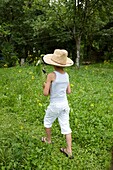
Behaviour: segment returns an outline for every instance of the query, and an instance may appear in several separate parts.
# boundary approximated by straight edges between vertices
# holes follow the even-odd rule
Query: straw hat
[[[55,49],[53,54],[48,54],[43,57],[44,62],[48,64],[61,67],[65,67],[73,65],[74,63],[71,59],[66,56],[68,56],[68,52],[65,50],[56,49],[56,51]]]

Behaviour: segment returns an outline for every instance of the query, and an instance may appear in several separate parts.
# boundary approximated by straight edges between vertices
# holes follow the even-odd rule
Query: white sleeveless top
[[[56,71],[53,72],[56,74],[56,79],[52,82],[50,90],[50,103],[57,103],[64,102],[68,103],[67,99],[66,90],[68,86],[69,82],[69,76],[66,72],[63,74],[60,73]]]

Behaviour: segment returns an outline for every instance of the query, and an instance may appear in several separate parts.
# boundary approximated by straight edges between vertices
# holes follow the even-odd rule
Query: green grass
[[[113,64],[96,64],[95,65],[83,66],[78,70],[76,68],[72,67],[66,69],[70,76],[72,92],[68,97],[69,103],[71,109],[70,114],[70,123],[72,130],[72,144],[74,159],[70,160],[61,153],[60,152],[60,147],[65,146],[65,137],[61,135],[59,126],[57,121],[53,124],[52,133],[52,139],[55,144],[48,145],[41,142],[41,137],[45,135],[43,124],[43,119],[47,105],[49,104],[49,98],[42,95],[42,85],[45,78],[36,73],[36,68],[28,66],[23,67],[5,68],[0,68],[0,162],[1,170],[76,170],[105,170],[109,169],[111,158],[111,148],[113,145]],[[52,71],[52,67],[48,66],[46,68],[47,72]]]

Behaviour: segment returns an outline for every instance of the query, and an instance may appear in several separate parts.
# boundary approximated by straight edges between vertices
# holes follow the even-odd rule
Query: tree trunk
[[[80,46],[81,40],[81,36],[77,37],[76,38],[76,47],[77,55],[76,60],[76,64],[79,69],[80,65]]]

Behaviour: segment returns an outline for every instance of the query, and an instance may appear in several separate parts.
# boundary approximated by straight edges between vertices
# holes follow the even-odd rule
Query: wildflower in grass
[[[106,62],[108,61],[104,60],[104,64],[108,63]]]
[[[71,84],[70,83],[71,87],[75,86],[72,84]]]
[[[23,126],[20,126],[21,131],[23,128]]]
[[[112,92],[110,95],[111,98],[113,96]]]
[[[90,106],[93,107],[94,107],[94,103],[91,103]]]
[[[111,62],[108,60],[104,60],[104,64],[109,64]]]
[[[37,101],[38,105],[40,102],[40,100],[38,98]]]
[[[33,136],[31,137],[35,139],[36,137],[37,136]]]
[[[43,104],[39,103],[39,106],[42,107],[42,105]]]
[[[30,75],[34,73],[33,72],[29,72]]]
[[[36,79],[34,78],[36,77],[32,76],[32,80]]]
[[[7,64],[4,64],[4,67],[7,67]]]
[[[22,97],[21,94],[19,94],[18,99],[19,100],[21,100]]]
[[[85,66],[86,71],[88,68],[88,66]]]

